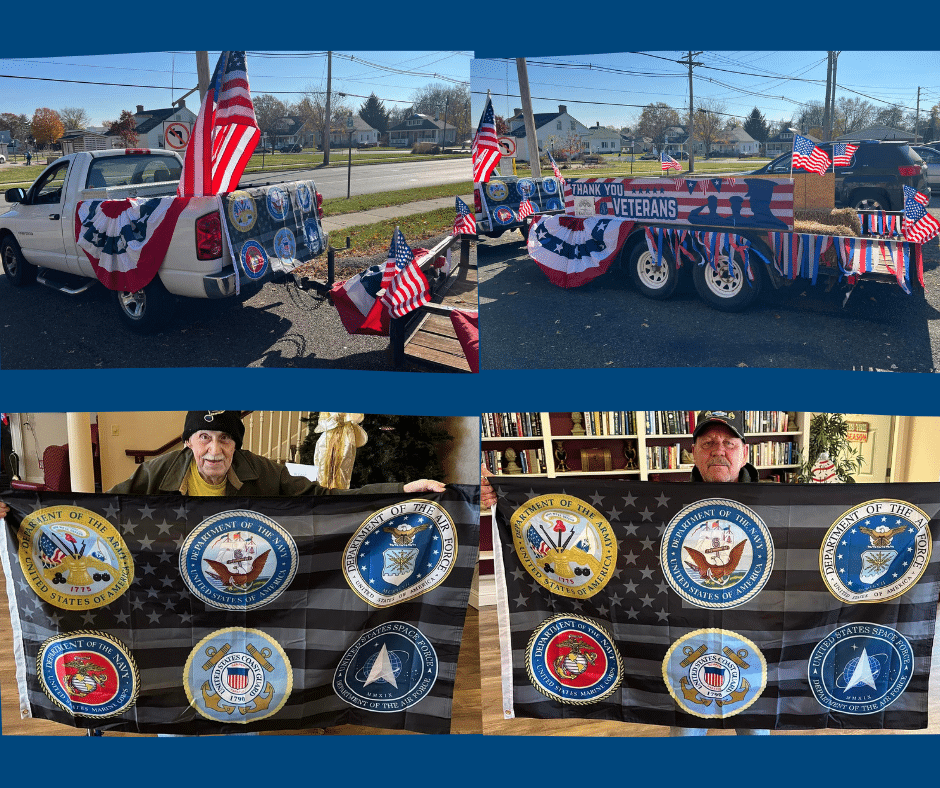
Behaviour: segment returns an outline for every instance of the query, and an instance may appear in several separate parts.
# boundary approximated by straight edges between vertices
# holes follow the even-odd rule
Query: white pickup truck
[[[175,195],[182,164],[176,153],[166,150],[124,149],[78,152],[61,157],[49,165],[28,189],[15,188],[5,191],[6,203],[14,203],[0,217],[0,258],[7,281],[17,288],[39,281],[69,295],[83,292],[97,282],[95,271],[82,248],[76,242],[76,208],[81,201],[157,197]],[[123,322],[135,331],[150,332],[162,326],[173,311],[174,296],[220,299],[236,295],[236,273],[216,198],[193,198],[179,216],[162,265],[150,284],[135,292],[113,291]],[[322,196],[316,193],[317,209],[314,214],[319,219]],[[258,280],[242,276],[241,283],[255,285]]]

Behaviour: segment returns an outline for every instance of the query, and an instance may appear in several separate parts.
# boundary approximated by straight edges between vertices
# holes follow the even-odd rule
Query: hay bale
[[[795,210],[794,215],[795,232],[822,235],[861,236],[861,225],[856,212],[850,208],[828,210]]]

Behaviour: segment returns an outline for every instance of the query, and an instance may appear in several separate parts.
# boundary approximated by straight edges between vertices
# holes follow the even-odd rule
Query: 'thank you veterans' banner
[[[918,729],[927,727],[928,680],[938,597],[937,518],[940,505],[940,484],[816,485],[652,483],[578,479],[499,479],[494,480],[499,499],[494,530],[504,704],[506,717],[583,718],[690,727],[777,729]]]
[[[478,487],[451,485],[445,493],[416,496],[353,495],[282,498],[201,498],[15,493],[3,497],[11,508],[0,542],[11,614],[21,714],[81,727],[148,733],[210,734],[353,724],[430,733],[449,733],[456,666],[478,545]]]

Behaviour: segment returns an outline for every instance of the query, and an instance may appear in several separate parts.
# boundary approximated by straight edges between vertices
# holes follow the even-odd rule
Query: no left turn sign
[[[190,135],[190,128],[188,124],[181,122],[172,122],[166,125],[164,136],[167,148],[173,150],[184,150],[187,146]]]
[[[507,136],[500,136],[498,139],[498,146],[503,156],[513,158],[516,154],[516,142],[515,138]]]

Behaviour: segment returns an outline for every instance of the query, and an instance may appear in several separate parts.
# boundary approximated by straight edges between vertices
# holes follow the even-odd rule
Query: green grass
[[[325,217],[353,213],[377,208],[395,206],[417,201],[442,197],[465,196],[472,193],[473,185],[472,181],[459,183],[438,185],[354,196],[348,199],[344,198],[325,200],[323,206]]]
[[[343,231],[343,239],[348,234],[351,246],[349,250],[336,253],[338,258],[347,256],[368,257],[387,251],[396,227],[400,228],[409,245],[413,248],[420,245],[421,241],[446,232],[453,226],[455,213],[452,206],[427,213],[404,216],[370,225],[356,226]],[[335,242],[342,242],[337,237]]]
[[[265,154],[263,168],[261,154],[254,154],[249,161],[246,172],[286,171],[292,169],[307,167],[322,167],[323,155],[321,151],[313,153],[289,154]],[[412,155],[407,150],[376,154],[353,154],[351,162],[355,165],[370,165],[447,159],[470,158],[467,154]],[[348,149],[331,149],[330,168],[348,166]]]

